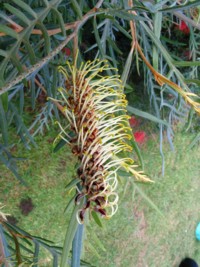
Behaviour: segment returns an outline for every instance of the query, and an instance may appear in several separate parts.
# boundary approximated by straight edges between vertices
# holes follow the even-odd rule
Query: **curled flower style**
[[[109,219],[117,210],[118,196],[116,192],[116,188],[118,183],[117,172],[121,167],[141,181],[151,181],[141,172],[137,172],[131,158],[127,156],[121,156],[132,152],[132,147],[126,142],[132,138],[132,132],[128,122],[129,117],[126,113],[126,108],[127,102],[123,93],[122,83],[117,74],[110,77],[101,75],[102,72],[110,69],[105,60],[103,61],[96,60],[83,63],[78,69],[76,61],[74,65],[67,62],[67,68],[59,67],[60,72],[64,74],[66,80],[65,84],[66,88],[59,88],[62,99],[58,100],[64,105],[63,109],[65,113],[68,123],[65,127],[58,123],[60,127],[61,131],[58,137],[64,139],[71,147],[72,153],[78,157],[79,163],[77,174],[80,180],[80,186],[75,200],[78,204],[82,198],[85,198],[85,203],[83,207],[79,212],[77,216],[80,223],[84,222],[84,216],[87,209],[95,211]]]

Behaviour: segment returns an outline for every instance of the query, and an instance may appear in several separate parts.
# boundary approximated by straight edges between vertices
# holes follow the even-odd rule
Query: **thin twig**
[[[11,28],[17,33],[23,32],[22,31],[26,28],[21,27],[21,26],[14,22],[12,22],[11,25],[12,27]],[[61,28],[55,28],[57,29],[47,30],[49,36],[50,36],[60,33],[62,31]],[[31,33],[32,34],[37,35],[41,35],[44,33],[41,30],[37,29],[33,29]],[[66,23],[65,26],[65,30],[73,29],[75,23]],[[5,36],[8,34],[1,32],[0,33],[0,38],[1,36]]]

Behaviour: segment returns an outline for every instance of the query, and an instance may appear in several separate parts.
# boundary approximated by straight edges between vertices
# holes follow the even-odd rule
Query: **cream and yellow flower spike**
[[[67,124],[63,126],[59,124],[61,130],[59,137],[70,143],[71,149],[74,155],[78,157],[80,164],[77,173],[80,180],[80,187],[76,199],[77,204],[81,198],[85,197],[85,205],[79,212],[77,216],[80,223],[84,221],[84,215],[87,209],[95,211],[109,219],[117,210],[118,196],[116,190],[118,182],[117,175],[117,171],[121,168],[127,171],[130,175],[134,175],[137,180],[144,181],[151,181],[141,172],[137,172],[131,158],[121,157],[119,152],[131,152],[132,148],[127,144],[127,140],[132,138],[132,131],[129,125],[126,109],[127,102],[123,93],[122,83],[118,75],[108,76],[102,76],[103,71],[110,69],[105,60],[102,61],[97,60],[84,63],[78,68],[76,61],[74,65],[68,62],[66,68],[59,67],[60,72],[64,74],[66,80],[65,84],[65,88],[58,88],[62,98],[59,102],[63,102],[64,110],[67,120]]]

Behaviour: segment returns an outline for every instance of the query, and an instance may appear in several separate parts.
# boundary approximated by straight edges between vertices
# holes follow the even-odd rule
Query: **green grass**
[[[87,227],[84,254],[84,259],[99,267],[170,267],[176,267],[182,258],[186,256],[194,257],[200,264],[200,242],[195,240],[195,228],[200,218],[200,196],[199,192],[200,184],[200,177],[199,158],[200,148],[196,146],[191,150],[186,149],[192,139],[193,135],[179,132],[175,138],[175,152],[170,151],[168,144],[164,144],[165,162],[165,176],[161,177],[161,159],[156,135],[149,135],[149,141],[141,148],[145,164],[145,170],[155,182],[154,184],[136,184],[155,204],[162,213],[162,216],[148,204],[148,203],[129,182],[124,193],[124,180],[119,186],[120,199],[118,212],[110,221],[103,220],[104,229],[100,228],[93,222]],[[6,206],[3,211],[11,213],[19,220],[18,225],[34,235],[41,236],[54,241],[61,246],[67,226],[68,218],[63,212],[66,205],[73,193],[67,194],[64,187],[75,173],[74,166],[75,160],[67,148],[62,149],[57,154],[52,153],[52,138],[56,136],[54,131],[47,136],[38,138],[38,149],[34,148],[30,151],[21,150],[17,153],[29,158],[20,164],[20,171],[28,184],[28,188],[20,185],[10,172],[3,168],[1,172],[1,195]],[[27,216],[22,215],[18,207],[21,198],[31,197],[35,206],[32,212]]]
[[[100,252],[99,259],[91,255],[90,260],[96,263],[96,266],[123,267],[142,267],[146,266],[151,267],[167,267],[172,266],[176,267],[185,256],[194,257],[200,264],[200,243],[195,240],[195,228],[200,219],[200,195],[199,193],[200,183],[199,154],[200,150],[198,146],[192,150],[187,151],[187,146],[191,140],[191,136],[179,133],[176,137],[175,142],[175,153],[171,152],[166,144],[165,149],[165,155],[166,159],[165,176],[161,177],[161,159],[159,153],[159,147],[156,147],[155,141],[149,140],[147,145],[142,150],[146,168],[145,168],[155,182],[153,185],[140,185],[140,187],[147,196],[152,200],[162,213],[162,216],[151,207],[137,192],[132,199],[132,189],[127,190],[124,198],[120,200],[119,210],[116,216],[106,223],[106,230],[102,233],[97,227],[95,232],[99,231],[98,235],[104,245],[106,252]]]

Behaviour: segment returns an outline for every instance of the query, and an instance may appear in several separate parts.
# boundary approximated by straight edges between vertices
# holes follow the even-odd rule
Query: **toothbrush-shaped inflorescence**
[[[132,134],[128,121],[129,117],[126,114],[126,108],[127,102],[123,93],[122,83],[117,74],[110,77],[100,75],[104,71],[110,69],[105,61],[96,60],[93,62],[82,63],[78,69],[75,62],[74,66],[67,61],[67,68],[59,67],[60,72],[64,74],[66,80],[65,84],[66,88],[58,88],[62,97],[63,108],[68,122],[65,128],[59,123],[61,131],[58,138],[63,138],[71,147],[72,153],[77,156],[80,164],[77,173],[80,180],[80,186],[75,200],[77,204],[85,196],[85,202],[84,206],[79,212],[77,216],[80,223],[83,222],[86,210],[89,209],[99,213],[107,218],[111,217],[117,210],[118,195],[115,191],[118,183],[117,172],[119,168],[123,168],[134,175],[138,179],[144,181],[150,181],[142,172],[138,172],[134,169],[133,160],[128,157],[120,158],[119,152],[132,152],[132,147],[126,143],[127,139],[132,139]]]

